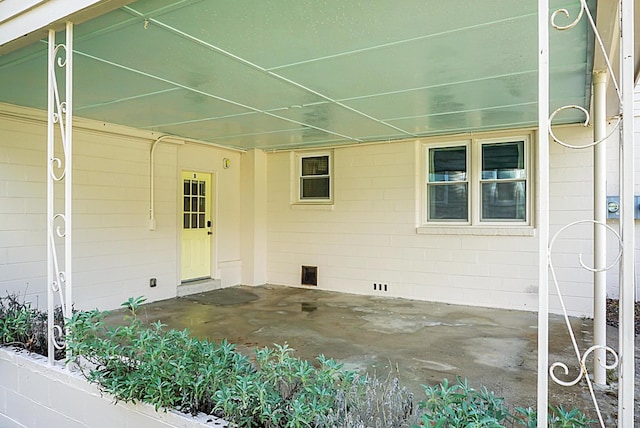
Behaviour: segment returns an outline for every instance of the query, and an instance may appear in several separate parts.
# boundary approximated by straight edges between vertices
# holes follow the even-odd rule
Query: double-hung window
[[[299,155],[299,178],[298,195],[299,201],[306,202],[330,202],[332,198],[331,189],[331,157],[329,153],[321,154]]]
[[[425,146],[425,180],[423,224],[472,226],[477,225],[520,225],[524,226],[529,225],[531,220],[530,207],[531,193],[530,170],[530,149],[529,136],[495,139],[473,139],[444,145],[440,144]]]

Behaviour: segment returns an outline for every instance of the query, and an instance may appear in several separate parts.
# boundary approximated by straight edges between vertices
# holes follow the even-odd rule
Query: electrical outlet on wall
[[[150,278],[149,282],[149,286],[153,288],[154,287],[156,287],[157,283],[157,279],[155,278]]]

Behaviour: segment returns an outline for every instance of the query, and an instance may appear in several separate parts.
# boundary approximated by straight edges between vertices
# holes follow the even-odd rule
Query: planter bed
[[[0,347],[0,426],[9,428],[25,427],[74,428],[78,427],[105,428],[119,427],[154,428],[178,427],[183,428],[209,428],[230,427],[229,423],[213,416],[202,414],[194,417],[172,410],[155,411],[153,406],[143,403],[115,403],[113,397],[100,392],[97,386],[87,382],[79,372],[68,369],[60,361],[50,367],[45,357],[23,351],[16,351],[7,347]]]

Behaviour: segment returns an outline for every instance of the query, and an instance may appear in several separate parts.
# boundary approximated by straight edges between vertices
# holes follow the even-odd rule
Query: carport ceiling
[[[205,0],[199,1],[141,0],[75,26],[74,85],[74,112],[77,116],[242,148],[282,149],[387,140],[529,126],[537,124],[537,3],[532,1],[492,0],[403,0],[348,1],[342,0]],[[584,18],[574,30],[551,33],[551,108],[574,103],[588,108],[593,55],[593,38]],[[46,109],[46,41],[41,41],[0,57],[0,102]],[[579,9],[579,0],[551,1],[552,9],[564,7],[575,17]],[[570,111],[558,119],[566,123],[583,119]]]

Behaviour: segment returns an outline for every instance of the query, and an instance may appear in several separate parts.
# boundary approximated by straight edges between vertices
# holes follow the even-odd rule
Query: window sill
[[[290,209],[295,210],[315,210],[332,211],[334,210],[334,206],[333,202],[309,202],[305,203],[294,203],[290,204]]]
[[[420,226],[416,228],[416,233],[419,235],[468,235],[491,236],[512,236],[531,237],[535,236],[535,228],[531,226],[505,226],[501,227],[491,226],[492,227],[484,226]]]

